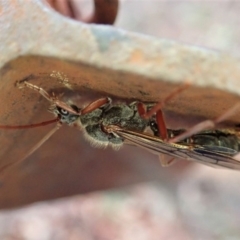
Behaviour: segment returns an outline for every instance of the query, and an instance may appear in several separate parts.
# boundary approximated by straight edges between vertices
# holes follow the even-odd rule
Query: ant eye
[[[62,108],[59,109],[60,114],[64,115],[68,115],[70,113],[68,111]]]

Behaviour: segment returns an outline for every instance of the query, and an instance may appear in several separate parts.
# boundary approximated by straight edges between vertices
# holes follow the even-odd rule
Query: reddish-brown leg
[[[167,130],[163,113],[161,109],[159,109],[156,114],[156,119],[157,123],[158,131],[160,135],[159,137],[163,140],[168,140],[168,135]],[[140,116],[144,118],[145,115],[146,117],[146,107],[143,103],[139,102],[137,106],[138,112]]]
[[[154,106],[147,112],[141,117],[145,118],[150,118],[152,116],[164,107],[166,103],[167,103],[175,97],[180,93],[185,90],[190,86],[190,83],[184,83],[184,84],[175,89],[172,93],[171,93],[162,101],[158,103]]]
[[[168,135],[166,126],[165,121],[162,110],[160,109],[159,108],[156,114],[156,119],[157,123],[158,131],[160,135],[159,137],[163,140],[168,140]],[[159,154],[159,160],[161,164],[161,166],[165,167],[169,166],[175,162],[175,159],[171,157],[170,159],[167,155],[161,154]],[[146,107],[144,104],[140,102],[137,106],[139,115],[142,117],[144,114],[146,117]]]
[[[103,105],[109,106],[107,105],[111,104],[111,99],[107,97],[108,98],[102,98],[95,101],[91,103],[81,110],[81,115],[83,115],[91,112],[99,108],[105,106]]]
[[[217,118],[213,120],[206,120],[201,122],[190,128],[183,133],[169,140],[170,143],[175,143],[187,138],[202,131],[211,129],[215,128],[218,123],[222,122],[227,119],[231,116],[235,114],[236,112],[240,110],[240,103],[238,103],[223,114]]]
[[[176,89],[171,93],[161,102],[160,102],[153,107],[147,112],[146,107],[143,103],[139,102],[137,108],[138,108],[138,112],[140,116],[147,119],[154,115],[156,112],[156,120],[159,134],[161,139],[164,140],[168,141],[170,139],[169,138],[165,121],[162,109],[166,103],[176,96],[181,92],[187,89],[190,85],[189,83],[185,83],[185,84],[181,86]],[[173,164],[176,160],[176,159],[160,153],[159,158],[160,162],[163,167],[169,166],[169,165]]]
[[[159,109],[156,114],[156,118],[158,129],[158,130],[160,134],[161,139],[164,140],[164,141],[169,139],[166,125],[164,117],[162,110]]]
[[[156,119],[158,128],[160,135],[159,137],[163,140],[168,140],[168,135],[165,121],[162,109],[166,103],[183,91],[187,89],[190,85],[189,83],[185,83],[185,84],[181,86],[176,89],[165,98],[165,99],[154,106],[147,112],[146,110],[146,106],[142,103],[138,103],[138,112],[141,117],[147,119],[154,115],[156,112]]]

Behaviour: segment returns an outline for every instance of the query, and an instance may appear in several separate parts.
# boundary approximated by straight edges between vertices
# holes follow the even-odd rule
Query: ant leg
[[[162,101],[158,103],[154,106],[147,112],[144,112],[146,113],[142,115],[142,117],[147,119],[154,115],[156,113],[163,108],[166,103],[167,103],[183,91],[190,87],[190,83],[187,82],[177,88],[171,93]]]
[[[190,83],[187,83],[186,81],[186,83],[182,85],[177,88],[165,98],[165,99],[154,106],[148,111],[146,111],[146,108],[144,104],[140,102],[137,107],[138,109],[139,114],[142,118],[147,119],[151,117],[156,113],[156,119],[158,128],[160,135],[159,137],[163,140],[168,140],[168,135],[165,121],[162,109],[167,102],[168,102],[177,95],[188,88],[190,85]]]
[[[32,154],[46,142],[62,125],[61,122],[57,122],[59,123],[49,132],[34,146],[32,147],[24,157],[20,159],[15,162],[10,163],[4,166],[0,169],[0,173],[4,172],[9,168],[13,167],[13,166],[18,164],[22,162]]]
[[[81,110],[81,115],[83,115],[91,112],[97,109],[102,107],[106,108],[111,105],[112,101],[111,98],[105,97],[107,98],[101,98],[91,103],[85,107]]]
[[[240,103],[238,103],[223,114],[217,118],[213,120],[206,120],[201,122],[190,128],[183,133],[169,140],[170,143],[173,143],[178,142],[189,137],[202,131],[215,128],[216,125],[221,122],[227,119],[236,113],[240,108]]]
[[[160,135],[159,137],[163,140],[168,140],[168,135],[165,121],[163,113],[161,109],[159,109],[156,114],[156,118],[157,124],[158,132]],[[144,115],[146,115],[146,106],[141,102],[140,101],[137,105],[138,112],[140,116],[144,118]]]
[[[153,107],[147,112],[144,104],[140,102],[137,107],[140,116],[147,119],[149,118],[156,113],[156,119],[158,130],[160,136],[159,136],[162,140],[167,141],[169,140],[166,124],[162,110],[162,109],[167,102],[168,102],[177,95],[188,88],[190,85],[189,83],[185,83],[185,84],[181,86],[176,89],[171,93],[161,102],[160,102]],[[160,153],[159,158],[160,162],[163,167],[169,166],[174,163],[176,159],[171,157],[170,159],[167,155],[161,154]]]
[[[168,134],[164,117],[163,113],[161,109],[158,109],[157,114],[156,112],[156,117],[158,132],[160,135],[159,137],[163,140],[168,140]],[[168,156],[164,154],[159,154],[158,156],[162,167],[166,167],[172,165],[175,161],[176,159]],[[141,116],[146,113],[145,106],[143,103],[138,103],[138,106],[137,106],[140,117]]]

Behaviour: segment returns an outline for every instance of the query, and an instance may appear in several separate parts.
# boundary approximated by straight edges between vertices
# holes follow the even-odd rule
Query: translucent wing
[[[122,129],[118,129],[114,131],[114,132],[121,136],[133,144],[137,146],[145,149],[153,153],[158,155],[162,154],[169,155],[175,158],[179,158],[192,161],[196,161],[200,163],[214,167],[220,166],[221,167],[240,170],[240,161],[233,157],[238,153],[232,149],[226,148],[213,147],[205,146],[191,145],[175,143],[169,143],[164,141],[157,137],[142,133]]]

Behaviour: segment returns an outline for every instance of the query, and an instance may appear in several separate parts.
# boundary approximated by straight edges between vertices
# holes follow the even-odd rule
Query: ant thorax
[[[134,102],[128,105],[126,104],[119,104],[111,105],[105,108],[99,108],[89,113],[79,116],[79,119],[84,130],[86,139],[94,146],[99,147],[106,147],[109,145],[115,149],[119,149],[123,143],[124,139],[117,134],[109,133],[105,130],[105,126],[114,125],[118,126],[122,128],[134,131],[143,132],[148,125],[149,120],[143,119],[139,114],[137,109],[136,102]]]

